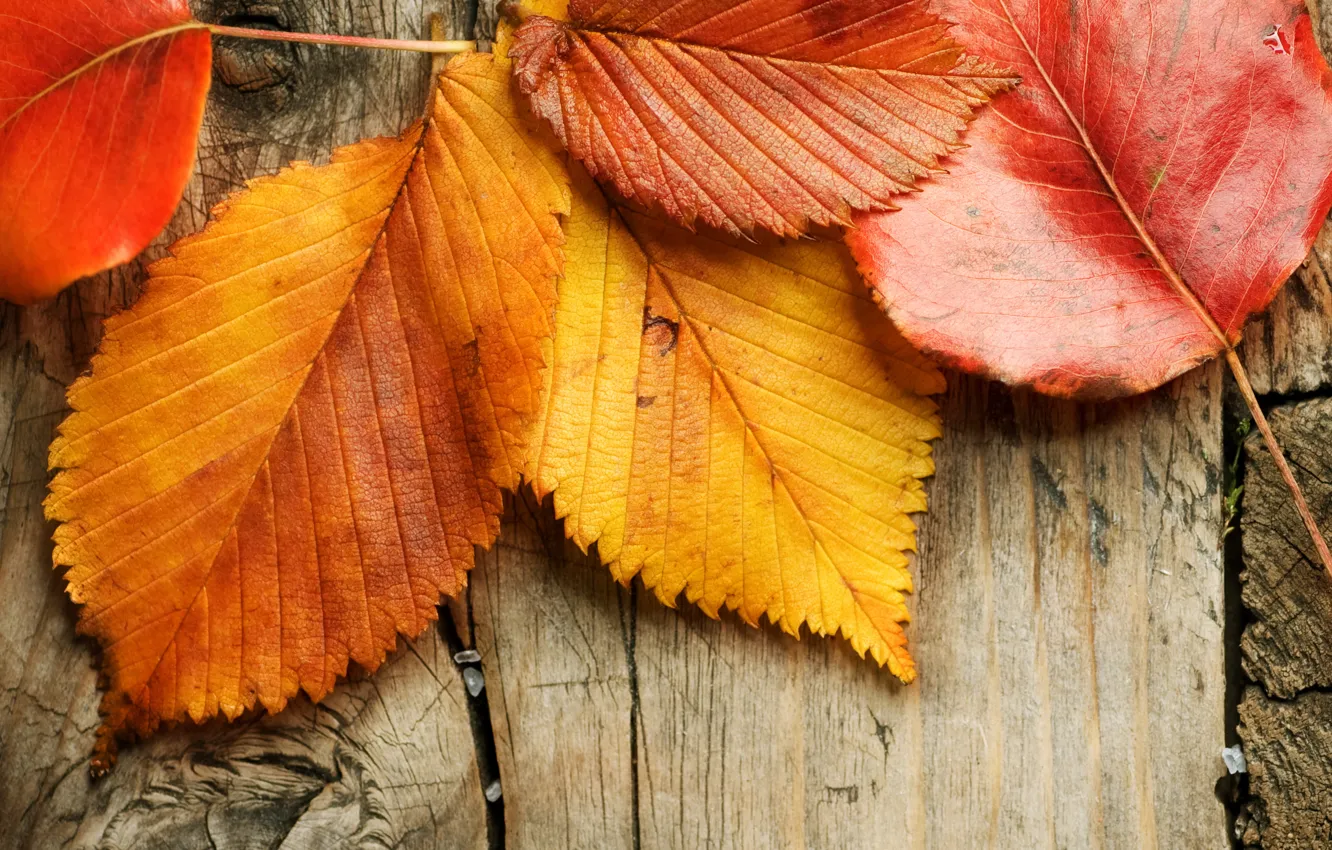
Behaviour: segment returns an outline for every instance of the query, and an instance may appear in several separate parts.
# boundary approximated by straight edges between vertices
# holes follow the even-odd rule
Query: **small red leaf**
[[[0,227],[0,296],[23,304],[51,296],[73,280],[132,259],[164,227],[178,203],[191,170],[211,72],[210,34],[192,19],[186,0],[88,0],[76,4],[27,0],[0,0]]]
[[[696,218],[737,235],[762,228],[784,235],[796,235],[815,225],[848,224],[851,210],[890,209],[894,194],[911,191],[915,180],[939,170],[938,159],[954,150],[974,109],[1016,81],[1013,75],[966,56],[922,0],[694,0],[571,0],[569,23],[535,15],[516,31],[510,51],[521,90],[531,96],[535,112],[549,121],[562,141],[598,179],[612,182],[625,197],[660,209],[677,222],[692,227]]]
[[[1135,0],[1074,4],[1061,0],[949,0],[941,5],[968,46],[1023,75],[1022,88],[1000,99],[968,129],[968,150],[937,183],[903,201],[899,212],[860,216],[848,242],[896,323],[910,339],[952,366],[1063,396],[1112,397],[1151,389],[1222,351],[1303,259],[1332,202],[1332,120],[1329,73],[1301,4],[1287,0]]]

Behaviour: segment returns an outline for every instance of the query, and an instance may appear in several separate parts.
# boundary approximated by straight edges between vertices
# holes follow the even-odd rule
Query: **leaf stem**
[[[403,40],[288,32],[275,30],[257,29],[210,24],[206,27],[213,35],[260,40],[382,49],[438,54],[459,53],[475,49],[475,42],[462,40],[437,41],[421,40]]]
[[[1241,362],[1233,347],[1227,347],[1226,360],[1270,453],[1273,458],[1282,477],[1292,495],[1296,509],[1308,530],[1323,566],[1332,578],[1332,555],[1313,517],[1300,487],[1288,465],[1283,452],[1274,435],[1263,413]]]

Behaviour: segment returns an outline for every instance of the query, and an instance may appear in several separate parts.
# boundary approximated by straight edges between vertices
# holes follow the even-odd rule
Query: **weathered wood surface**
[[[1135,403],[1093,408],[1055,403],[970,380],[955,380],[943,407],[947,429],[922,540],[914,638],[923,673],[917,687],[901,688],[833,641],[806,638],[799,643],[689,611],[671,612],[642,595],[619,589],[585,558],[550,541],[550,517],[537,512],[539,532],[506,533],[513,548],[486,562],[472,591],[478,645],[484,653],[506,800],[505,819],[512,846],[641,847],[1218,847],[1224,843],[1225,816],[1211,789],[1223,769],[1222,572],[1219,550],[1220,374],[1212,367]]]
[[[1241,351],[1255,391],[1261,395],[1276,393],[1310,393],[1332,385],[1332,227],[1323,227],[1308,258],[1276,296],[1267,314],[1254,321],[1246,330]],[[1325,32],[1325,43],[1332,43],[1332,32]]]
[[[260,847],[769,848],[993,847],[1214,848],[1226,842],[1226,812],[1213,793],[1225,737],[1221,371],[1211,365],[1137,401],[1095,407],[1056,403],[970,379],[951,379],[930,515],[923,520],[912,635],[922,672],[918,685],[902,688],[837,641],[784,636],[661,606],[647,594],[618,587],[594,561],[566,544],[549,508],[516,498],[499,544],[481,558],[468,599],[453,605],[445,635],[431,630],[372,678],[345,685],[322,706],[297,705],[282,717],[174,731],[126,751],[117,772],[97,785],[85,776],[97,700],[92,650],[73,636],[73,613],[49,567],[49,527],[41,518],[46,443],[63,412],[62,388],[86,363],[101,315],[134,295],[139,267],[90,280],[43,308],[0,312],[0,500],[0,847]],[[223,44],[196,181],[171,235],[196,230],[206,208],[244,180],[293,158],[314,159],[368,132],[394,132],[419,108],[427,62],[416,57]],[[1270,327],[1250,334],[1250,362],[1262,391],[1317,388],[1327,382],[1328,280],[1316,263],[1274,311]],[[418,37],[430,11],[446,12],[461,36],[479,10],[444,1],[222,0],[198,5],[200,17],[269,16],[294,29]],[[488,704],[468,698],[449,652],[473,643],[481,652]],[[502,806],[486,805],[492,741],[503,789]],[[1314,351],[1312,371],[1291,368]]]
[[[1236,827],[1245,845],[1275,850],[1332,846],[1332,691],[1332,583],[1318,561],[1298,516],[1291,507],[1273,461],[1260,442],[1250,439],[1245,446],[1246,461],[1241,528],[1245,568],[1241,575],[1244,603],[1251,616],[1241,642],[1244,670],[1256,684],[1247,689],[1240,707],[1240,732],[1251,773],[1249,799]],[[1332,518],[1332,448],[1327,439],[1332,430],[1332,399],[1319,399],[1277,408],[1269,418],[1303,484],[1314,515]]]
[[[1256,686],[1248,690],[1240,707],[1244,743],[1249,762],[1251,798],[1237,822],[1237,834],[1245,847],[1269,850],[1313,850],[1332,846],[1332,747],[1332,693],[1309,691],[1290,701],[1267,699]]]

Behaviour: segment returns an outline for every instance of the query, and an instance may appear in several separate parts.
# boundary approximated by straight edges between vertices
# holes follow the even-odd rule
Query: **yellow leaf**
[[[70,415],[51,449],[51,466],[61,468],[46,504],[71,597],[82,605],[80,626],[105,649],[107,732],[149,732],[162,720],[233,716],[257,703],[275,712],[300,689],[321,698],[352,661],[373,670],[401,634],[415,636],[435,617],[439,596],[463,588],[475,544],[489,545],[497,533],[502,487],[514,488],[538,406],[562,243],[558,217],[570,203],[564,168],[514,104],[505,60],[468,54],[452,60],[439,80],[429,120],[397,140],[380,139],[343,148],[324,168],[298,164],[228,200],[205,231],[175,245],[172,257],[154,266],[142,299],[110,321],[90,374],[69,388]]]
[[[669,606],[681,592],[714,618],[723,605],[754,625],[763,613],[793,635],[804,624],[817,634],[842,633],[862,655],[867,651],[905,682],[915,677],[901,624],[909,618],[902,594],[911,588],[906,552],[915,548],[912,513],[926,509],[921,479],[933,473],[929,442],[940,434],[936,407],[927,396],[944,390],[943,376],[895,332],[872,300],[841,243],[744,243],[713,235],[696,235],[609,202],[581,168],[574,166],[574,209],[566,224],[566,267],[560,290],[545,425],[526,471],[541,496],[551,493],[570,537],[586,550],[594,543],[617,579],[627,582],[636,574]]]

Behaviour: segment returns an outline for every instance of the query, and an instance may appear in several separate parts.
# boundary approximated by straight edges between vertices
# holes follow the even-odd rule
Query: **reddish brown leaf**
[[[935,185],[903,202],[901,211],[860,216],[849,243],[894,320],[909,338],[955,367],[1064,396],[1109,397],[1148,390],[1208,359],[1238,339],[1247,319],[1262,308],[1306,253],[1332,202],[1332,121],[1329,73],[1301,4],[1290,0],[1137,0],[1076,4],[1054,0],[950,0],[941,6],[968,45],[1023,75],[1022,89],[995,102],[967,133],[968,151]]]
[[[964,54],[923,0],[893,0],[873,5],[860,0],[571,0],[568,23],[535,15],[516,31],[511,49],[520,86],[573,154],[599,179],[611,181],[625,197],[656,207],[688,227],[697,219],[736,234],[762,228],[792,236],[815,224],[847,223],[851,210],[889,210],[893,194],[910,191],[916,179],[938,170],[938,158],[954,150],[974,109],[1013,82],[1011,76]]]
[[[86,0],[80,3],[0,0],[0,297],[26,303],[53,295],[73,280],[132,259],[165,226],[179,200],[191,170],[211,72],[210,34],[191,18],[187,0]]]

